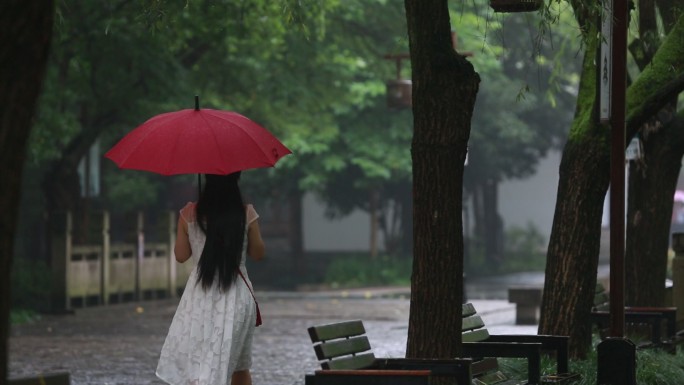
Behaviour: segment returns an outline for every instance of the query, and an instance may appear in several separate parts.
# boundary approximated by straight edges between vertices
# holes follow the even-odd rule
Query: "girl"
[[[192,258],[196,265],[191,273],[171,325],[161,353],[156,373],[159,378],[172,385],[250,385],[251,347],[258,311],[245,266],[245,254],[256,260],[262,259],[265,251],[257,220],[258,215],[251,204],[245,205],[238,184],[240,172],[225,176],[206,175],[205,186],[197,203],[188,203],[180,212],[176,241],[174,250],[177,261],[183,263]]]

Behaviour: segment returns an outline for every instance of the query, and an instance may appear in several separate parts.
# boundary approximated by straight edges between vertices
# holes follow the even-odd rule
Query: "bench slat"
[[[308,331],[312,342],[320,342],[340,338],[362,335],[365,333],[365,329],[361,320],[355,320],[353,321],[347,321],[333,324],[321,325],[308,328]]]
[[[475,316],[470,316],[466,318],[464,317],[462,321],[462,332],[470,331],[476,329],[484,328],[484,322],[480,316],[478,315],[473,315]]]
[[[9,385],[70,385],[70,377],[69,373],[54,373],[52,374],[48,374],[31,377],[12,379],[9,380]]]
[[[462,305],[462,318],[466,318],[476,314],[476,311],[473,304],[471,303],[467,303]]]
[[[351,356],[324,362],[320,364],[322,368],[328,370],[357,369],[361,369],[366,368],[374,364],[376,360],[373,353],[360,354],[362,355]]]
[[[318,344],[313,347],[319,360],[330,359],[345,355],[354,354],[365,352],[371,349],[369,341],[366,336],[360,336],[342,340],[336,340]]]
[[[498,370],[498,360],[495,358],[484,358],[479,360],[475,361],[471,364],[471,369],[473,377],[479,376],[480,375],[491,371]]]
[[[466,332],[462,333],[462,342],[477,342],[484,341],[488,339],[490,335],[487,329],[479,329],[474,331]]]
[[[473,380],[473,384],[478,384],[487,385],[502,384],[509,383],[513,384],[518,382],[517,381],[509,380],[502,372],[497,370],[498,371],[488,373],[480,376]]]
[[[337,375],[360,376],[372,375],[377,376],[427,376],[431,374],[431,370],[399,370],[383,369],[379,370],[371,369],[367,369],[365,370],[319,370],[314,373],[317,375]]]
[[[365,369],[353,374],[341,373],[337,371],[332,371],[332,373],[327,373],[317,372],[313,375],[307,375],[305,378],[305,385],[429,385],[431,376],[427,375],[411,375],[407,376],[402,374],[397,374],[389,375],[382,373],[381,374],[367,373]]]

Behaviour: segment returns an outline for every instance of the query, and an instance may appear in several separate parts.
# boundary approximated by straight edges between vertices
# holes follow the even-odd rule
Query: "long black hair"
[[[206,236],[206,241],[198,265],[198,272],[197,283],[202,285],[205,290],[212,286],[215,278],[217,278],[221,291],[229,288],[236,278],[242,254],[245,234],[246,216],[243,200],[238,183],[241,172],[237,172],[224,176],[207,174],[204,188],[200,196],[196,207],[197,223]]]

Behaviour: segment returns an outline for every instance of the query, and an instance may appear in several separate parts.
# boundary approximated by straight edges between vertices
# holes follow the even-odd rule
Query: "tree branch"
[[[634,136],[640,125],[653,116],[670,101],[684,90],[684,14],[680,14],[679,19],[661,45],[651,61],[633,84],[632,83],[627,91],[627,137]]]
[[[674,79],[669,83],[658,89],[658,91],[652,94],[639,105],[639,107],[628,113],[626,124],[626,134],[628,138],[634,136],[641,126],[656,114],[669,102],[684,90],[684,73],[681,73],[680,76]]]

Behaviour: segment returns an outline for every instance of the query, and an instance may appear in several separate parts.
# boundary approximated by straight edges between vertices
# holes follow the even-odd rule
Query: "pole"
[[[612,54],[612,74],[613,78],[611,84],[611,151],[610,214],[610,293],[611,337],[624,337],[624,310],[625,302],[624,297],[625,275],[624,253],[625,249],[625,158],[626,77],[627,25],[628,10],[627,5],[627,0],[613,0]]]
[[[611,163],[610,170],[610,309],[611,320],[610,337],[598,344],[597,351],[597,385],[636,385],[636,346],[628,339],[624,337],[625,321],[625,301],[624,297],[625,275],[624,253],[625,249],[625,164],[626,73],[627,29],[628,12],[627,0],[605,0],[612,11],[607,13],[612,16],[612,31],[611,58],[612,64],[610,92]]]

